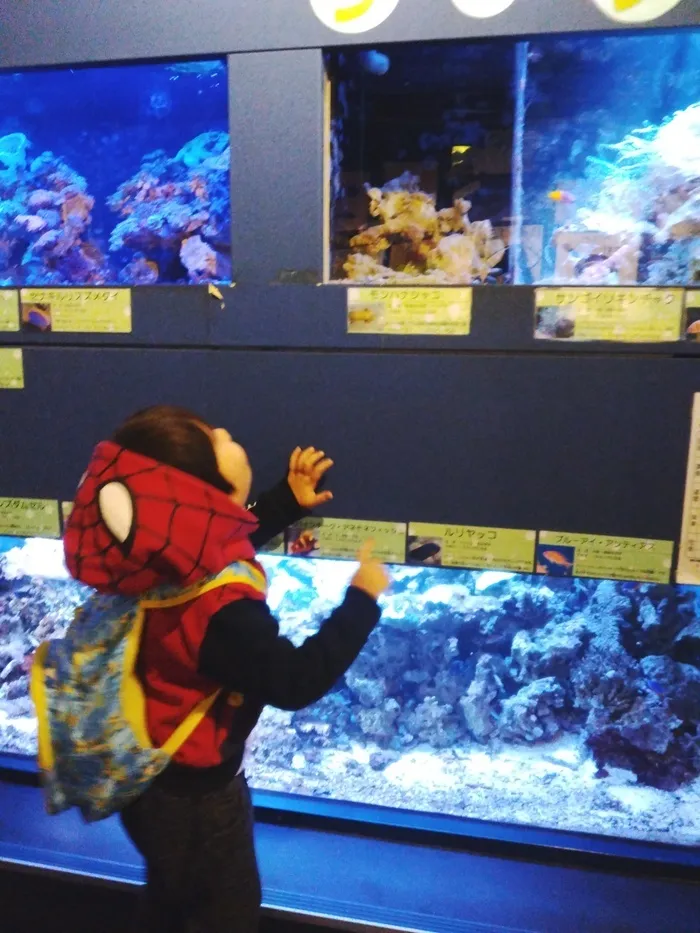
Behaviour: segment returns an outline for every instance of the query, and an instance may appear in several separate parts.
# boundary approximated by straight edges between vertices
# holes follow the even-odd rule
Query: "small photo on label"
[[[700,307],[688,307],[687,312],[685,334],[685,339],[689,341],[700,342]]]
[[[317,556],[321,548],[320,537],[320,530],[323,524],[323,519],[307,519],[290,527],[287,539],[287,555],[301,557],[308,557]]]
[[[537,550],[537,573],[555,577],[569,577],[573,575],[576,548],[567,546],[555,546],[544,544],[539,544]]]
[[[442,566],[442,556],[443,542],[441,538],[433,537],[413,536],[409,536],[408,540],[407,555],[407,563],[416,565],[433,566]]]
[[[575,337],[576,326],[575,309],[570,306],[546,306],[537,308],[535,324],[535,339],[570,339]]]
[[[51,304],[42,302],[31,302],[27,303],[23,302],[21,305],[21,320],[22,330],[33,332],[51,332],[53,323],[52,310]]]

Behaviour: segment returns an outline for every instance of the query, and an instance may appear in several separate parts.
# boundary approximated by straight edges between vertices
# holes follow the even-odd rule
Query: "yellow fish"
[[[359,2],[337,8],[335,14],[335,19],[337,23],[344,23],[351,22],[359,18],[371,10],[374,0],[359,0]]]
[[[371,323],[375,320],[375,316],[374,312],[367,308],[360,310],[353,310],[349,312],[348,316],[350,323]]]
[[[633,8],[639,5],[644,1],[642,0],[614,0],[614,7],[615,11],[620,12],[624,12]]]

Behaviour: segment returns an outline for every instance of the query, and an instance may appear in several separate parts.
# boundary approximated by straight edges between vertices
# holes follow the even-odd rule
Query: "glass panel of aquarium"
[[[372,284],[466,284],[507,281],[506,229],[510,223],[514,110],[514,44],[510,42],[397,44],[375,49],[333,51],[327,55],[330,101],[331,190],[330,195],[330,280]]]
[[[685,587],[452,570],[438,567],[395,567],[392,591],[384,600],[383,619],[350,671],[323,700],[298,713],[267,709],[249,743],[247,771],[255,788],[432,813],[685,845],[700,844],[700,633],[697,590]],[[28,677],[33,653],[42,639],[60,636],[87,591],[67,578],[60,541],[0,538],[0,751],[34,755],[37,728],[28,694]],[[270,583],[269,603],[287,637],[299,644],[340,601],[354,568],[347,562],[263,556]]]
[[[585,285],[686,285],[700,281],[700,30],[679,30],[675,33],[536,40],[522,46],[520,80],[524,89],[521,196],[523,228],[541,230],[539,250],[521,250],[513,257],[514,279],[517,284],[554,283]]]
[[[675,32],[577,38],[543,38],[528,42],[456,42],[341,50],[327,55],[330,102],[330,280],[363,284],[471,284],[688,285],[700,282],[700,31],[683,29]]]
[[[225,283],[231,281],[228,101],[227,72],[224,60],[0,73],[0,286],[75,286]]]

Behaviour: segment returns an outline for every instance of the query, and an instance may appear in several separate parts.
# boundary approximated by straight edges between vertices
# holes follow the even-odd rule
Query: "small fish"
[[[426,542],[408,551],[410,560],[420,563],[434,557],[440,553],[440,545],[434,542]]]
[[[357,0],[357,2],[343,5],[336,9],[335,14],[335,21],[340,24],[352,22],[360,18],[370,11],[375,0]]]
[[[642,0],[614,0],[614,8],[616,12],[624,12],[634,8],[644,1]]]
[[[700,318],[692,323],[687,327],[686,334],[692,336],[696,339],[700,339]]]
[[[554,189],[547,194],[548,199],[555,203],[570,204],[574,203],[576,200],[575,194],[563,189]]]
[[[573,563],[567,560],[565,556],[561,552],[554,550],[549,550],[542,553],[543,558],[549,563],[558,566],[569,568],[573,567]]]
[[[354,324],[359,323],[372,323],[375,319],[375,313],[369,308],[358,310],[351,310],[348,315],[349,321]]]

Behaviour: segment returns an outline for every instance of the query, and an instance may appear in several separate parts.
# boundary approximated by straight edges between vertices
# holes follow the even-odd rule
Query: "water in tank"
[[[700,844],[700,628],[696,589],[637,583],[452,570],[436,566],[395,566],[393,588],[384,599],[382,620],[352,668],[323,700],[298,713],[267,708],[249,742],[247,770],[254,788],[444,815],[693,846]],[[37,644],[62,633],[87,591],[67,577],[60,542],[35,539],[0,538],[0,752],[34,755],[37,727],[28,693],[28,674]],[[269,602],[285,634],[298,645],[340,601],[354,568],[351,562],[268,556],[261,557],[269,577]]]
[[[193,284],[231,281],[228,97],[226,62],[216,60],[0,73],[0,286],[71,286]]]
[[[335,51],[327,56],[329,104],[330,214],[329,278],[355,284],[472,284],[689,285],[700,279],[700,30],[687,30],[640,35],[539,38],[526,43],[511,40],[407,44]]]

